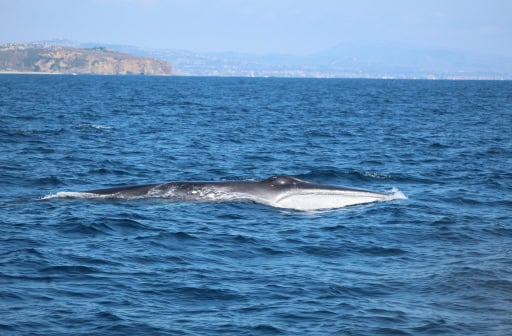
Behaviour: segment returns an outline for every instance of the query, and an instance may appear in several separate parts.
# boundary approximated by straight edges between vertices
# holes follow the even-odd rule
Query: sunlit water
[[[2,75],[0,79],[0,219],[0,334],[5,335],[337,335],[511,335],[512,325],[512,82],[486,81],[441,81],[191,78]],[[171,181],[259,180],[281,173],[309,181],[380,191],[401,190],[408,198],[319,212],[285,210],[249,202],[170,202],[163,199],[95,199],[47,197],[56,193]]]

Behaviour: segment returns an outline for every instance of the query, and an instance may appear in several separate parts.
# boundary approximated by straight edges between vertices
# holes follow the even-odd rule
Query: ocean
[[[0,335],[512,335],[512,81],[457,81],[120,76],[0,75]],[[184,202],[155,198],[129,199],[95,199],[50,197],[58,193],[170,181],[258,181],[274,175],[287,175],[307,181],[384,192],[399,190],[408,198],[320,211],[298,211],[249,202]]]

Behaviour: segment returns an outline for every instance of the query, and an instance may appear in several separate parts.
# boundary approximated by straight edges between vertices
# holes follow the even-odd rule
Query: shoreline
[[[63,75],[74,76],[83,75],[88,76],[92,75],[101,76],[139,76],[143,77],[146,76],[151,77],[149,76],[166,77],[172,77],[176,75],[160,75],[150,74],[152,75],[146,74],[112,74],[90,73],[74,73],[52,72],[40,72],[18,71],[0,71],[0,75]]]
[[[73,73],[51,72],[40,72],[18,71],[0,71],[0,75],[57,75],[76,76],[80,75],[83,76],[127,76],[131,77],[136,76],[147,77],[145,76],[168,77],[203,77],[207,78],[211,77],[230,78],[276,78],[299,79],[357,79],[384,80],[416,80],[439,81],[508,81],[512,80],[508,78],[478,77],[450,77],[432,78],[427,76],[425,77],[391,77],[387,76],[381,77],[376,76],[374,77],[353,77],[349,76],[345,77],[329,77],[331,76],[322,77],[282,76],[284,77],[276,76],[258,76],[254,77],[242,76],[200,75],[153,75],[131,74],[109,74],[87,73]]]
[[[43,72],[38,72],[12,71],[0,71],[0,74],[21,74],[46,75],[65,75],[68,73],[61,73]],[[70,73],[69,75],[71,75]]]

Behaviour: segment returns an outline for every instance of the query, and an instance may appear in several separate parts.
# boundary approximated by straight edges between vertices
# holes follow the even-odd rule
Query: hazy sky
[[[386,44],[489,53],[503,56],[512,55],[512,0],[504,0],[313,0],[97,0],[0,0],[0,42],[27,42],[60,38],[83,42],[122,44],[145,47],[199,51],[231,51],[257,53],[284,53],[302,55],[324,50],[340,44]]]

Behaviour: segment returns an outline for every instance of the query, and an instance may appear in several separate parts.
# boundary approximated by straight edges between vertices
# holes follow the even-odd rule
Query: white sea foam
[[[390,192],[389,199],[387,200],[401,200],[408,199],[406,195],[396,187],[393,187]]]
[[[82,192],[76,192],[63,191],[47,195],[40,198],[42,200],[48,200],[58,198],[81,198],[85,199],[96,198],[105,198],[103,197],[105,196],[92,193]]]
[[[85,129],[90,128],[102,130],[108,130],[114,128],[112,127],[107,125],[95,124],[83,123],[78,125],[79,128],[83,128]]]

